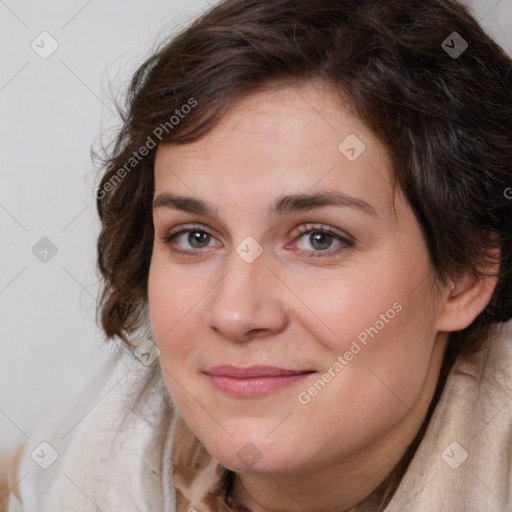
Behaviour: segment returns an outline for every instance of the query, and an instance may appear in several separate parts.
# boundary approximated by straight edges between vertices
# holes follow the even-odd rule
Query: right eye
[[[197,226],[182,226],[180,230],[175,230],[162,237],[162,241],[167,244],[172,251],[181,254],[193,256],[193,253],[209,247],[209,243],[214,239],[213,235],[207,231],[201,226]],[[182,248],[180,249],[176,248],[176,245]]]

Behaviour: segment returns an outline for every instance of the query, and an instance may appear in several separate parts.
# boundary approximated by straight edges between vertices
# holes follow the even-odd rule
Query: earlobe
[[[436,326],[438,331],[452,332],[464,329],[470,325],[474,320],[487,306],[491,298],[498,280],[497,275],[487,276],[478,276],[471,273],[450,280],[442,302],[440,312]]]

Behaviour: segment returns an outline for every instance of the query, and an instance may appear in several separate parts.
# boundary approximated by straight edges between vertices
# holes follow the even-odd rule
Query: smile
[[[245,368],[227,365],[211,367],[206,373],[214,387],[219,390],[230,395],[240,397],[254,397],[266,394],[284,388],[304,379],[313,372],[310,370],[293,370],[281,368],[265,366],[254,366]]]

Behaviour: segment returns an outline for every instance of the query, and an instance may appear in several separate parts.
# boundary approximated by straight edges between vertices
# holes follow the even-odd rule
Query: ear
[[[483,311],[490,301],[498,280],[497,274],[499,266],[498,262],[490,268],[486,269],[488,273],[493,275],[482,276],[478,276],[469,273],[456,278],[450,279],[450,282],[442,298],[439,314],[436,325],[438,331],[450,332],[462,330],[469,326],[479,314]],[[496,257],[493,250],[493,257]]]

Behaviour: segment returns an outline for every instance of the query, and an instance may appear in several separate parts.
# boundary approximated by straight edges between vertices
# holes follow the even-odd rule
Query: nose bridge
[[[227,308],[226,313],[231,310],[234,315],[237,312],[250,311],[254,312],[263,298],[261,295],[261,284],[267,280],[269,271],[266,267],[266,261],[262,254],[250,262],[246,261],[234,248],[227,264],[229,271],[225,274],[224,278],[220,281],[215,294],[215,303]],[[242,244],[239,247],[245,248]]]
[[[210,304],[210,325],[230,339],[242,339],[249,331],[257,329],[265,329],[276,330],[283,321],[283,313],[279,308],[276,293],[275,282],[273,286],[271,280],[275,278],[267,267],[269,262],[262,251],[256,247],[251,240],[246,240],[233,248],[232,252],[226,262],[227,271],[215,287],[212,300]]]

